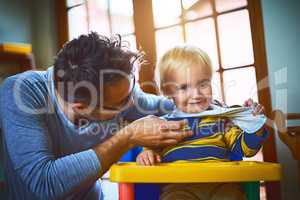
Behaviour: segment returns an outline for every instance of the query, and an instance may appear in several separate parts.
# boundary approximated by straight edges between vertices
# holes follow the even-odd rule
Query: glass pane
[[[71,7],[77,5],[86,3],[85,2],[85,0],[68,0],[66,1],[67,7]]]
[[[110,32],[108,16],[108,10],[107,12],[108,7],[107,2],[106,0],[88,0],[89,20],[89,31],[94,31],[104,35],[108,36],[111,34]]]
[[[124,45],[130,49],[132,51],[136,52],[137,50],[136,40],[136,36],[133,34],[125,36],[122,37],[122,39],[123,43],[124,41],[123,45]],[[139,80],[139,67],[137,62],[136,61],[135,66],[133,71],[135,75],[135,81],[138,82]]]
[[[247,4],[247,0],[215,0],[216,2],[216,8],[217,12],[221,12],[230,10],[246,6]]]
[[[81,6],[75,7],[68,11],[69,32],[69,40],[71,40],[77,37],[82,34],[86,34],[88,33],[88,29],[87,16],[85,4]]]
[[[110,9],[112,25],[112,32],[115,33],[123,35],[124,34],[134,33],[133,12],[133,7],[132,0],[121,0],[123,1],[117,0],[110,0]]]
[[[187,23],[185,27],[186,27],[186,35],[187,43],[193,45],[195,45],[207,52],[210,57],[212,61],[213,69],[216,70],[219,68],[217,49],[216,38],[216,34],[215,30],[214,21],[212,18],[208,18],[208,19]]]
[[[228,14],[220,15],[217,20],[218,20],[218,24],[220,37],[220,42],[221,56],[223,68],[229,68],[233,67],[253,64],[254,60],[253,55],[253,51],[251,31],[248,10],[243,10],[241,11],[233,12]]]
[[[177,26],[170,28],[166,29],[158,30],[155,35],[156,37],[156,47],[157,59],[159,59],[165,52],[167,50],[170,48],[176,46],[174,45],[182,44],[183,42],[183,37],[182,30],[181,26]]]
[[[212,81],[212,85],[213,99],[217,100],[221,102],[223,102],[221,88],[220,73],[216,72],[214,74],[213,72]]]
[[[212,5],[210,0],[204,0],[206,1],[200,0],[183,0],[183,7],[185,10],[185,17],[187,20],[191,20],[202,17],[212,15],[213,11],[212,9]]]
[[[235,105],[242,105],[247,99],[251,98],[255,101],[258,101],[257,90],[257,85],[256,81],[255,68],[253,67],[249,67],[245,68],[229,70],[228,70],[224,72],[224,85],[225,97],[225,101],[228,106]]]
[[[181,5],[180,0],[152,0],[153,12],[154,17],[154,21],[155,27],[160,27],[175,24],[180,22],[181,10]]]
[[[130,50],[135,51],[137,50],[136,43],[136,39],[135,35],[131,34],[133,35],[124,36],[123,35],[122,40],[125,44]]]

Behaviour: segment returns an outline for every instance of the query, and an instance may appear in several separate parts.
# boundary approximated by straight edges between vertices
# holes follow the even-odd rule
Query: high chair
[[[201,183],[224,182],[241,182],[248,200],[257,200],[260,198],[259,187],[259,181],[279,181],[281,178],[281,168],[280,164],[263,162],[243,161],[236,161],[234,162],[221,162],[215,163],[216,162],[183,163],[163,163],[153,166],[140,166],[133,162],[125,162],[113,165],[110,170],[110,181],[119,183],[119,200],[149,199],[153,200],[158,199],[159,196],[158,185],[149,185],[149,183],[161,184],[164,183]],[[137,197],[139,191],[134,191],[141,188],[140,183],[146,184],[146,187],[142,187],[144,191],[142,191],[142,197]],[[124,159],[128,161],[128,156]]]
[[[242,161],[242,155],[233,153],[230,153],[229,158],[232,162],[206,162],[163,163],[152,166],[139,166],[134,163],[136,157],[142,149],[141,147],[137,147],[126,154],[121,160],[127,162],[113,165],[110,170],[110,181],[119,183],[119,200],[132,200],[136,199],[151,200],[155,200],[159,198],[159,185],[166,183],[197,183],[230,182],[241,182],[248,200],[256,200],[260,199],[260,181],[279,181],[281,178],[281,166],[277,163]],[[196,118],[192,117],[188,117],[188,125],[193,131]],[[180,120],[183,118],[172,118],[172,120]]]

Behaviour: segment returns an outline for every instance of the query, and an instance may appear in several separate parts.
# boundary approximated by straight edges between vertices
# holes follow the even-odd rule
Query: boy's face
[[[168,94],[174,101],[178,109],[184,112],[189,113],[196,113],[204,111],[208,108],[211,102],[212,98],[211,76],[211,72],[209,67],[203,66],[198,64],[192,65],[186,68],[183,67],[168,74],[167,83],[166,89]]]

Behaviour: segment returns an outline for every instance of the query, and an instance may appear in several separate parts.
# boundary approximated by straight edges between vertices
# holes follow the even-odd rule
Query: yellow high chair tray
[[[112,166],[110,170],[110,179],[112,182],[127,183],[192,183],[225,182],[241,182],[258,181],[262,180],[267,181],[279,181],[281,178],[281,164],[264,162],[246,161],[238,161],[236,162],[203,162],[167,163],[163,163],[152,166],[140,166],[133,162],[119,163]]]

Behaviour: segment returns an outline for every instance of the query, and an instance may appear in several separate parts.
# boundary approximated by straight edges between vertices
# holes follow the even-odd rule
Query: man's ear
[[[74,113],[80,114],[84,114],[86,111],[86,110],[88,107],[86,104],[78,102],[74,103],[72,103],[72,106],[71,106]]]
[[[170,88],[168,88],[164,87],[160,89],[160,93],[164,96],[169,99],[172,99],[172,94]]]

